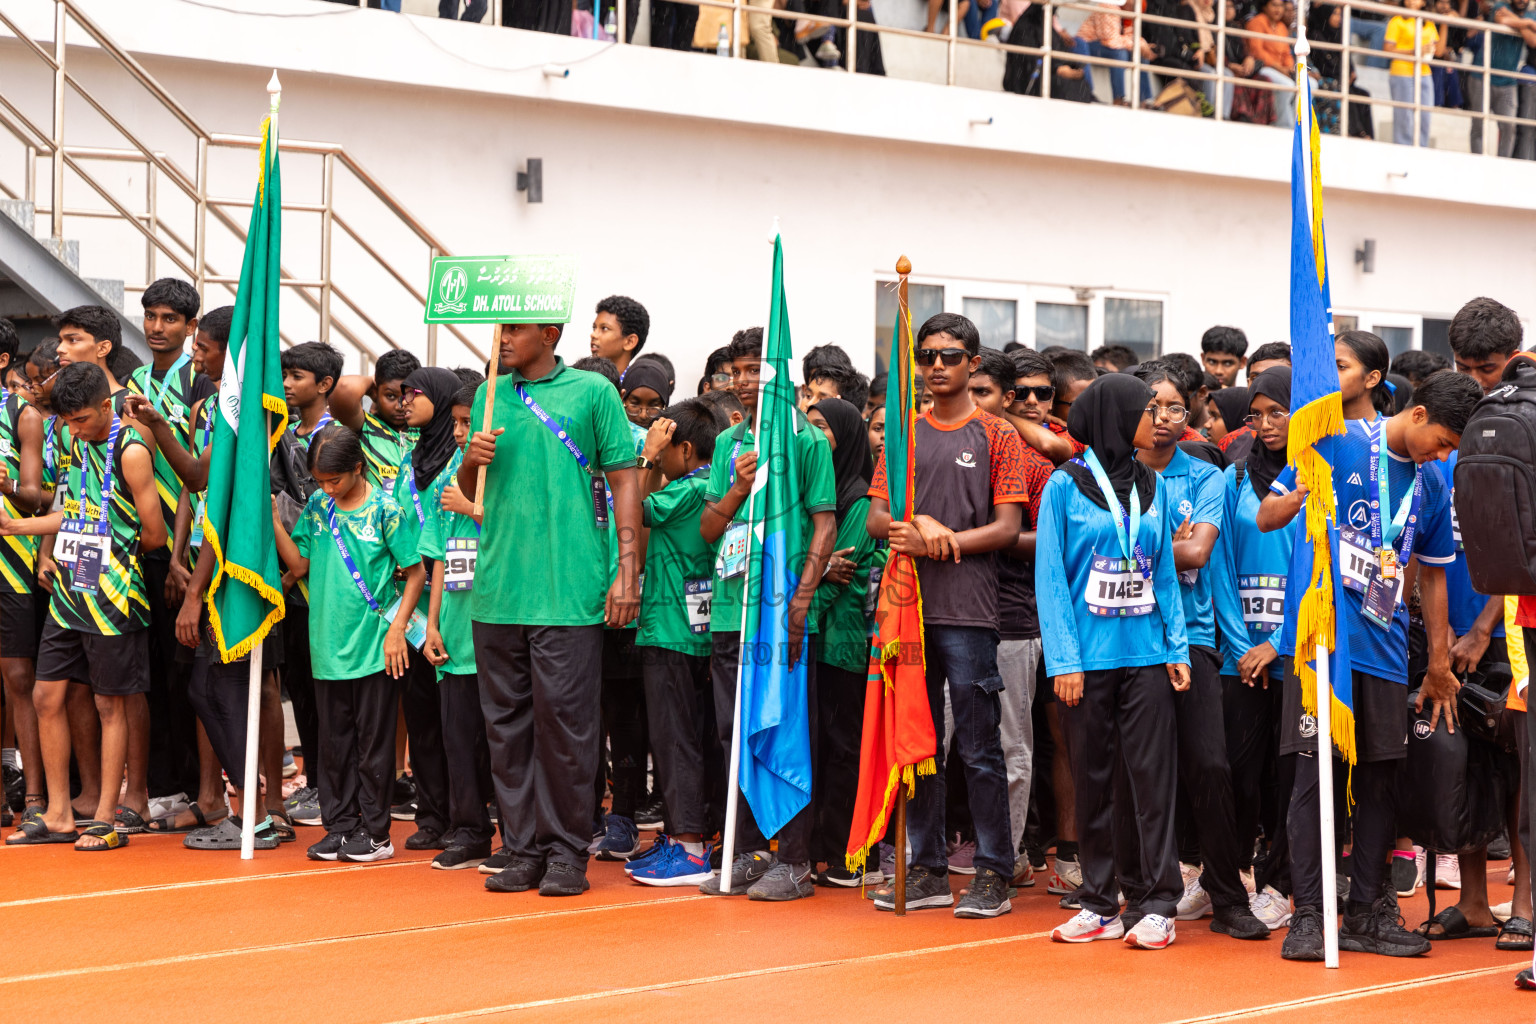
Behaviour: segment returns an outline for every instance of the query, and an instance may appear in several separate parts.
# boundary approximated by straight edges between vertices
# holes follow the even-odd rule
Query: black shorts
[[[1410,715],[1407,700],[1410,688],[1404,685],[1357,671],[1352,676],[1357,758],[1362,763],[1395,760],[1406,758]],[[1286,657],[1279,754],[1290,754],[1317,751],[1317,724],[1314,716],[1302,713],[1300,681],[1293,671],[1292,658]]]
[[[48,603],[47,594],[2,592],[0,596],[0,658],[35,658],[37,654],[42,615],[46,614]]]
[[[120,635],[103,635],[66,629],[51,618],[45,625],[39,646],[35,677],[40,680],[65,680],[90,685],[93,693],[103,696],[127,696],[149,692],[150,687],[148,639],[147,628]]]

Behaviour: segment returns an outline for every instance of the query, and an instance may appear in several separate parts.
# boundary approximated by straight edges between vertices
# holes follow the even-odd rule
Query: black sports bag
[[[1522,353],[1510,361],[1503,375],[1503,383],[1480,401],[1463,431],[1454,476],[1455,510],[1473,588],[1481,594],[1536,594],[1536,360]]]

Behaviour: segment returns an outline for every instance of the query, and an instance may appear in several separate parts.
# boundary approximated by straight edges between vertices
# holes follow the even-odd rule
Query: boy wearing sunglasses
[[[916,362],[934,404],[915,424],[915,498],[911,521],[892,521],[884,457],[878,462],[870,491],[869,534],[916,559],[923,604],[928,695],[936,737],[944,736],[945,683],[954,715],[954,753],[963,766],[976,834],[975,878],[957,906],[949,886],[944,834],[946,753],[941,742],[935,758],[936,774],[918,778],[907,826],[912,840],[912,868],[907,877],[907,908],[954,907],[957,917],[991,918],[1011,910],[1007,887],[1015,869],[1016,842],[1010,820],[1006,766],[999,732],[1003,683],[998,666],[998,572],[995,552],[1013,546],[1019,538],[1025,495],[1022,477],[1023,445],[1006,420],[979,410],[969,394],[970,378],[981,366],[979,333],[970,319],[945,312],[930,318],[918,333]],[[874,895],[877,909],[894,910],[894,892],[889,886]]]

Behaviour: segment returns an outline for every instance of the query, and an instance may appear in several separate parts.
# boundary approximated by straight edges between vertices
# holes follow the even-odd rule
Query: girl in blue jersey
[[[1346,331],[1336,337],[1335,352],[1345,419],[1373,421],[1380,415],[1391,411],[1393,395],[1386,378],[1390,362],[1390,354],[1383,340],[1374,334],[1363,331]]]
[[[1177,753],[1174,693],[1189,688],[1189,656],[1182,604],[1173,557],[1168,495],[1155,471],[1135,460],[1135,449],[1153,444],[1152,389],[1130,375],[1109,374],[1091,383],[1071,406],[1069,432],[1088,446],[1081,457],[1062,467],[1046,485],[1037,526],[1036,591],[1068,598],[1039,603],[1045,661],[1058,698],[1074,764],[1080,863],[1083,875],[1080,913],[1052,933],[1054,941],[1075,942],[1122,938],[1133,947],[1160,949],[1174,941],[1174,912],[1182,889],[1174,837],[1175,766]],[[1122,761],[1138,814],[1136,819],[1147,893],[1130,911],[1139,918],[1127,933],[1117,900],[1112,819],[1113,778]]]

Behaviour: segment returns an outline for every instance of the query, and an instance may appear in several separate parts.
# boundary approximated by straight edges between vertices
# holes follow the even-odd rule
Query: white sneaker
[[[1461,889],[1461,878],[1459,861],[1454,854],[1436,854],[1435,875],[1436,889]]]
[[[1186,882],[1184,894],[1177,903],[1176,920],[1193,921],[1213,913],[1212,898],[1202,887],[1199,874],[1197,873]]]
[[[171,795],[153,798],[149,802],[147,819],[152,820],[157,818],[177,816],[188,809],[190,805],[189,799],[185,791]]]
[[[1292,901],[1281,894],[1271,886],[1266,885],[1263,891],[1250,895],[1250,910],[1271,931],[1289,926],[1293,913]]]
[[[1249,895],[1255,894],[1256,890],[1254,875],[1252,868],[1240,870],[1240,879]]]
[[[1141,919],[1123,939],[1129,947],[1145,949],[1161,949],[1173,943],[1176,938],[1174,921],[1160,915],[1149,914]]]
[[[1490,908],[1492,916],[1501,923],[1507,921],[1512,915],[1512,902],[1508,902],[1494,905]]]
[[[1187,886],[1192,879],[1198,879],[1202,872],[1202,868],[1196,865],[1180,862],[1180,872],[1182,882]]]
[[[1065,924],[1054,929],[1052,933],[1052,941],[1067,943],[1085,943],[1102,939],[1121,939],[1125,934],[1123,924],[1118,914],[1112,917],[1102,917],[1089,910],[1082,910]]]
[[[1415,857],[1416,875],[1415,889],[1421,888],[1425,885],[1426,875],[1427,855],[1425,849],[1415,844],[1413,848]]]
[[[1047,886],[1047,891],[1052,894],[1063,895],[1076,891],[1082,884],[1082,874],[1080,864],[1076,859],[1070,860],[1058,857],[1054,859],[1054,870]]]

